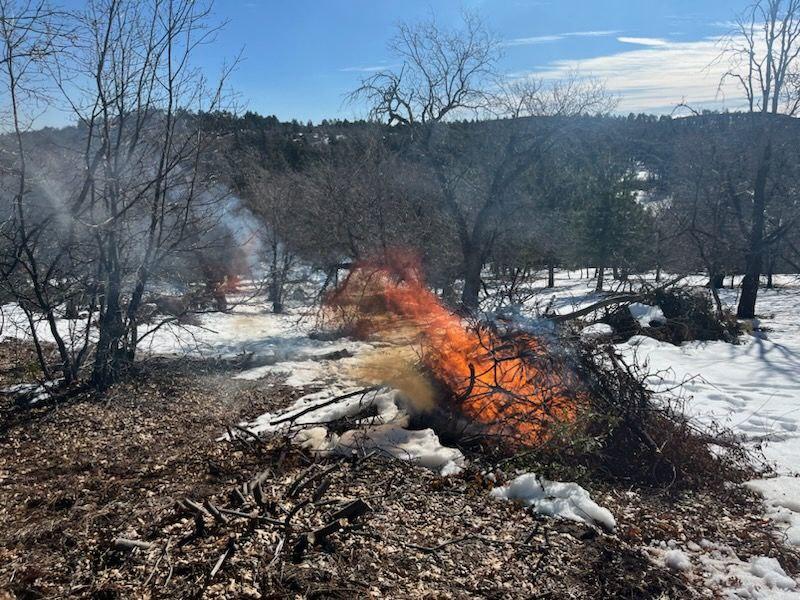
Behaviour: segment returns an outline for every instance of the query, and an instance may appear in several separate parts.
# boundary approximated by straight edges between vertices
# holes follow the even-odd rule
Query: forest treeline
[[[770,286],[773,273],[797,272],[800,264],[798,185],[800,122],[790,117],[740,113],[708,113],[678,118],[651,115],[546,117],[433,124],[432,133],[365,122],[309,124],[279,123],[276,118],[247,113],[240,117],[228,114],[206,115],[217,138],[219,173],[253,213],[258,214],[278,243],[270,248],[276,265],[303,262],[324,270],[400,248],[412,249],[422,258],[431,282],[446,294],[467,277],[470,260],[514,278],[541,269],[596,267],[600,290],[606,277],[656,271],[706,273],[711,284],[721,288],[724,276],[744,273],[752,222],[750,178],[759,158],[754,138],[762,120],[774,120],[776,161],[770,177],[764,248],[764,283]],[[452,171],[460,176],[459,202],[463,217],[449,209],[430,157],[421,147],[422,135],[434,135]],[[520,145],[529,152],[526,163],[503,189],[489,190]],[[471,254],[473,247],[463,241],[473,235],[477,260]],[[498,195],[487,207],[485,194]],[[483,230],[472,234],[476,222]]]

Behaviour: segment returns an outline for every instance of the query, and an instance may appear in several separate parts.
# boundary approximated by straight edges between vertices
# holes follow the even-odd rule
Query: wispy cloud
[[[618,30],[591,30],[589,31],[582,31],[572,32],[561,34],[565,37],[603,37],[615,35],[621,32]]]
[[[518,46],[535,45],[563,40],[563,35],[543,35],[541,36],[537,36],[511,39],[503,42],[503,46]]]
[[[670,43],[668,41],[660,38],[634,37],[618,37],[616,41],[623,43],[646,46],[666,46]]]
[[[568,38],[579,37],[605,37],[615,35],[621,32],[614,30],[595,30],[593,31],[579,31],[519,38],[510,39],[503,42],[503,45],[511,47],[516,46],[522,46],[535,45],[560,41]]]
[[[524,76],[554,80],[570,77],[577,73],[605,81],[608,90],[619,97],[618,112],[645,112],[668,113],[684,100],[690,105],[700,108],[741,108],[740,92],[731,80],[720,88],[720,82],[729,65],[719,60],[722,38],[714,37],[697,41],[679,42],[660,40],[658,44],[634,42],[643,47],[637,49],[580,60],[558,60],[543,68],[532,70]]]
[[[373,66],[355,66],[347,67],[339,69],[340,72],[345,72],[368,73],[382,71],[392,67],[394,65],[377,65]]]

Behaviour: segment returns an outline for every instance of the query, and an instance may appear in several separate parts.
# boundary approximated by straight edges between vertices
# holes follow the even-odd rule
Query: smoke
[[[429,412],[434,409],[436,401],[435,392],[429,380],[416,368],[415,363],[419,358],[416,352],[409,347],[384,348],[367,354],[353,367],[351,375],[356,380],[367,385],[376,385],[387,386],[400,391],[416,412]]]
[[[225,227],[244,256],[252,276],[257,279],[263,277],[265,270],[263,259],[265,250],[263,238],[264,232],[264,226],[243,203],[240,198],[232,194],[227,194],[223,202],[220,217],[221,224]]]

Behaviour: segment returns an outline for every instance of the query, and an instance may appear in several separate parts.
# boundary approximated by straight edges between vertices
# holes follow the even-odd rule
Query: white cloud
[[[349,72],[368,73],[382,71],[388,69],[392,67],[392,65],[376,65],[374,66],[355,66],[347,67],[339,69],[340,72]]]
[[[670,43],[665,40],[658,38],[634,37],[618,37],[616,41],[623,43],[647,46],[666,46]]]
[[[580,31],[520,38],[511,39],[503,42],[503,46],[517,46],[536,45],[540,44],[560,41],[572,37],[605,37],[618,34],[619,30],[593,30],[589,31]]]
[[[594,31],[583,31],[571,32],[563,34],[566,37],[603,37],[615,35],[621,32],[618,30],[596,30]]]
[[[562,40],[564,36],[559,34],[560,35],[548,35],[519,38],[504,41],[503,46],[515,46],[534,45]]]
[[[554,62],[546,67],[529,72],[527,76],[546,79],[561,79],[573,76],[577,72],[584,76],[597,78],[605,82],[608,90],[619,97],[618,112],[646,112],[669,113],[682,101],[696,108],[741,108],[743,104],[740,91],[730,79],[720,90],[720,80],[728,67],[726,62],[718,60],[722,50],[720,38],[710,38],[691,42],[678,42],[666,41],[662,44],[646,44],[641,48],[609,55],[579,60],[562,60]]]

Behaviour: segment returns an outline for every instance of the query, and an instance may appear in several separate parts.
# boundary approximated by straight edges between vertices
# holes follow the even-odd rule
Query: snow
[[[527,473],[517,477],[507,485],[493,489],[491,495],[496,498],[515,501],[532,508],[536,513],[548,516],[558,517],[594,525],[599,525],[608,530],[616,529],[616,521],[609,510],[596,504],[591,498],[590,493],[575,482],[566,483],[546,480],[532,473]]]
[[[660,562],[671,569],[680,571],[690,580],[696,581],[724,598],[743,600],[787,600],[800,598],[800,587],[796,581],[789,577],[775,558],[759,556],[744,561],[728,546],[703,540],[698,543],[690,541],[681,545],[673,539],[642,549],[654,562]]]
[[[673,570],[684,571],[691,569],[692,565],[690,560],[686,553],[678,549],[673,549],[666,552],[664,559],[665,566]]]
[[[628,307],[632,317],[638,321],[641,327],[649,327],[653,323],[658,324],[665,323],[666,319],[661,308],[657,306],[652,306],[640,303],[631,303]]]
[[[323,407],[324,402],[364,387],[350,377],[351,369],[364,354],[381,350],[373,345],[348,339],[329,341],[311,339],[313,317],[297,310],[281,316],[270,313],[263,297],[241,298],[231,312],[198,315],[196,325],[168,325],[144,339],[140,346],[144,354],[187,354],[192,356],[234,358],[249,357],[249,365],[234,376],[241,381],[254,381],[267,377],[282,377],[290,387],[322,389],[303,396],[283,411],[264,415],[244,425],[257,432],[293,435],[294,441],[316,452],[347,453],[376,450],[395,458],[412,461],[447,476],[466,467],[465,457],[456,449],[443,446],[433,429],[409,430],[405,402],[399,392],[383,389]],[[649,382],[657,391],[684,390],[685,409],[700,426],[724,425],[761,450],[776,472],[776,476],[746,483],[764,497],[764,511],[778,525],[786,542],[800,547],[800,323],[800,278],[778,275],[775,290],[760,290],[757,308],[760,318],[736,345],[723,342],[689,342],[679,346],[638,335],[615,347],[625,358],[651,373]],[[732,598],[799,598],[798,585],[772,557],[754,557],[745,562],[725,545],[691,542],[651,550],[657,561],[688,576],[700,577]],[[602,525],[611,530],[615,525],[613,514],[593,501],[588,491],[574,483],[549,481],[529,472],[490,492],[494,498],[518,501],[542,514]],[[605,297],[594,290],[594,281],[573,272],[556,272],[556,287],[548,290],[542,280],[532,287],[536,294],[522,306],[523,314],[535,315],[545,309],[563,314],[589,305]],[[18,305],[4,305],[1,339],[27,337],[28,325]],[[630,312],[643,326],[665,319],[660,307],[633,303]],[[356,418],[369,406],[371,416],[355,421],[352,429],[337,436],[324,424],[347,417]],[[582,339],[597,339],[613,333],[609,325],[595,324],[581,330]],[[736,290],[720,290],[722,303],[735,307]],[[273,424],[277,420],[309,409],[293,423]],[[46,325],[40,322],[36,327],[44,342],[52,340]],[[62,318],[57,327],[65,332],[80,325]],[[703,284],[702,278],[689,278],[688,283]],[[331,360],[331,352],[350,354]],[[35,397],[42,390],[24,389]]]
[[[797,477],[800,466],[800,347],[800,323],[796,317],[800,299],[800,283],[793,277],[778,278],[779,290],[761,290],[756,310],[763,316],[759,325],[770,330],[766,333],[745,334],[738,345],[721,342],[689,342],[678,346],[637,335],[616,348],[629,360],[652,372],[649,382],[655,389],[665,391],[680,385],[686,394],[685,410],[702,425],[718,424],[729,428],[762,452],[777,473],[777,478],[751,482],[749,486],[764,496],[765,510],[782,527],[787,542],[800,546],[800,505],[791,499],[800,498],[800,481]],[[722,300],[732,307],[736,299],[733,290],[722,290]]]
[[[41,384],[37,383],[23,383],[12,385],[0,390],[0,394],[9,396],[13,396],[19,400],[23,400],[28,405],[33,405],[50,397],[51,390],[61,384],[62,380],[57,378],[57,380],[45,381]]]
[[[586,340],[594,340],[613,335],[613,329],[610,325],[603,323],[595,323],[583,328],[580,332],[581,339]]]
[[[440,473],[445,476],[460,472],[466,464],[463,454],[459,450],[442,445],[436,433],[431,429],[407,430],[408,416],[404,409],[404,399],[399,392],[385,388],[353,396],[326,406],[327,401],[358,391],[358,387],[347,387],[331,386],[322,391],[303,396],[286,409],[277,414],[267,413],[243,425],[255,433],[289,433],[291,427],[302,427],[293,439],[297,443],[313,451],[343,454],[350,454],[355,451],[367,452],[375,450],[398,459],[410,461]],[[325,424],[347,417],[355,417],[368,408],[374,408],[375,415],[356,420],[352,429],[339,435],[329,432]],[[278,422],[295,415],[301,415],[289,422]]]
[[[746,485],[759,493],[764,497],[765,513],[777,523],[783,525],[785,540],[790,545],[800,546],[800,478],[784,476],[779,476],[774,478],[750,481]]]
[[[634,362],[651,374],[649,384],[663,392],[683,389],[684,408],[699,424],[711,427],[716,424],[728,427],[764,455],[776,472],[776,477],[747,482],[747,486],[763,495],[765,513],[774,520],[787,543],[800,546],[800,412],[800,279],[796,276],[776,276],[776,290],[760,289],[757,305],[759,319],[749,324],[752,334],[745,334],[737,345],[721,342],[691,342],[676,346],[644,336],[635,336],[617,348],[629,362]],[[682,551],[701,575],[727,597],[755,599],[800,598],[800,584],[787,575],[774,558],[758,557],[742,562],[729,547],[705,543],[703,549],[690,541]],[[593,289],[593,280],[579,278],[578,272],[557,272],[555,290],[538,286],[539,297],[526,302],[526,310],[533,311],[542,306],[542,298],[559,313],[570,312],[602,299]],[[646,310],[634,308],[631,314],[641,321],[664,317],[653,306]],[[737,290],[720,290],[721,301],[728,307],[736,307]],[[706,277],[689,277],[685,283],[701,286]],[[668,558],[672,565],[684,564],[677,553]],[[665,565],[667,560],[663,554],[659,559]]]

